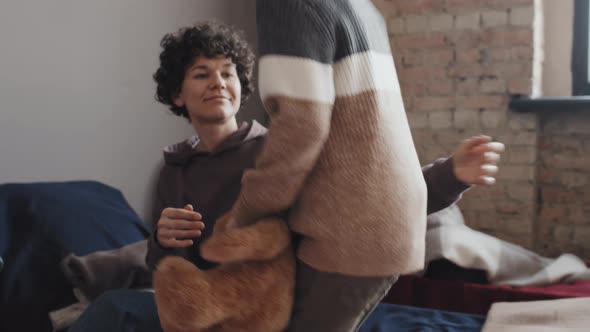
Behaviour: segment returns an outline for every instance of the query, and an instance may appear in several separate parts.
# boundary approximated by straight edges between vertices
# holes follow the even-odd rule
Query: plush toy
[[[210,270],[201,270],[185,259],[172,255],[161,260],[154,273],[153,282],[158,311],[162,327],[166,332],[227,331],[236,331],[271,332],[284,330],[288,325],[292,310],[295,274],[295,261],[288,227],[283,220],[275,218],[263,219],[251,225],[239,228],[227,227],[229,218],[223,217],[216,223],[212,236],[201,245],[201,253],[205,259],[221,264]]]

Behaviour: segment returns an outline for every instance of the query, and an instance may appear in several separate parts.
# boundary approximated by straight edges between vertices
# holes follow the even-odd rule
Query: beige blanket
[[[502,303],[497,303],[493,305],[489,313],[482,331],[485,332],[547,332],[590,331],[590,298],[576,298],[572,299],[524,302]]]
[[[426,265],[433,260],[444,258],[462,267],[484,270],[487,274],[489,282],[493,284],[520,286],[536,286],[570,282],[590,279],[590,270],[580,258],[570,254],[563,254],[556,258],[543,257],[527,249],[474,230],[465,225],[461,211],[455,204],[450,207],[428,216],[428,226],[426,240]]]

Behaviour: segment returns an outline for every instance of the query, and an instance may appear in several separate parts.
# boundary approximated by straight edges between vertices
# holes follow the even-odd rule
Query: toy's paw
[[[160,261],[156,267],[155,274],[160,275],[166,275],[179,276],[179,275],[195,273],[196,270],[199,270],[192,263],[181,257],[175,256],[169,256],[164,258]]]
[[[153,286],[156,292],[165,293],[182,293],[181,288],[192,287],[192,284],[196,278],[199,278],[202,273],[195,265],[183,258],[176,256],[169,256],[162,259],[158,264],[153,274]],[[177,294],[180,296],[185,296],[181,294]]]
[[[220,264],[229,263],[233,262],[236,250],[238,246],[230,241],[226,240],[230,237],[226,235],[228,234],[219,235],[219,233],[215,240],[209,240],[202,243],[200,248],[200,252],[202,257],[212,262],[215,262]]]
[[[287,225],[283,220],[276,218],[265,218],[246,226],[222,229],[223,231],[214,232],[213,236],[202,243],[200,248],[202,256],[208,260],[219,263],[231,263],[256,260],[269,260],[277,256],[290,246],[290,233]]]
[[[219,234],[224,232],[228,230],[228,229],[235,228],[236,226],[235,220],[232,215],[230,210],[230,212],[226,213],[217,219],[217,221],[215,222],[213,234]]]

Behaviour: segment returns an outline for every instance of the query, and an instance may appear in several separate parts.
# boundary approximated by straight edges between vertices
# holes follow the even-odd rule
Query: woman
[[[161,42],[160,66],[154,75],[157,86],[156,99],[167,106],[173,114],[186,118],[195,130],[195,136],[164,149],[164,165],[159,176],[152,220],[152,234],[148,240],[147,263],[150,269],[154,268],[160,259],[167,255],[180,255],[204,270],[215,265],[201,258],[198,248],[200,241],[210,236],[215,220],[230,209],[238,194],[243,170],[253,167],[255,157],[262,145],[266,129],[256,122],[237,125],[236,114],[253,91],[251,78],[255,57],[240,31],[226,25],[207,23],[181,29],[174,34],[167,34]],[[73,332],[112,331],[161,331],[153,292],[130,289],[121,289],[106,292],[96,299],[68,331]]]

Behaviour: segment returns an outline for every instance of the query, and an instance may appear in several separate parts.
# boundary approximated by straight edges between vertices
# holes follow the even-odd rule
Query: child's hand
[[[192,205],[188,204],[183,209],[175,208],[167,208],[163,210],[157,225],[157,240],[160,245],[167,248],[181,248],[191,246],[193,242],[192,238],[199,237],[205,226],[201,220],[202,216],[198,213],[194,211]]]
[[[498,171],[497,165],[500,160],[500,155],[505,149],[504,144],[497,142],[492,142],[492,137],[482,135],[469,138],[462,142],[453,155],[453,170],[456,177],[461,181],[467,184],[474,185],[492,185],[496,181],[494,176]]]

